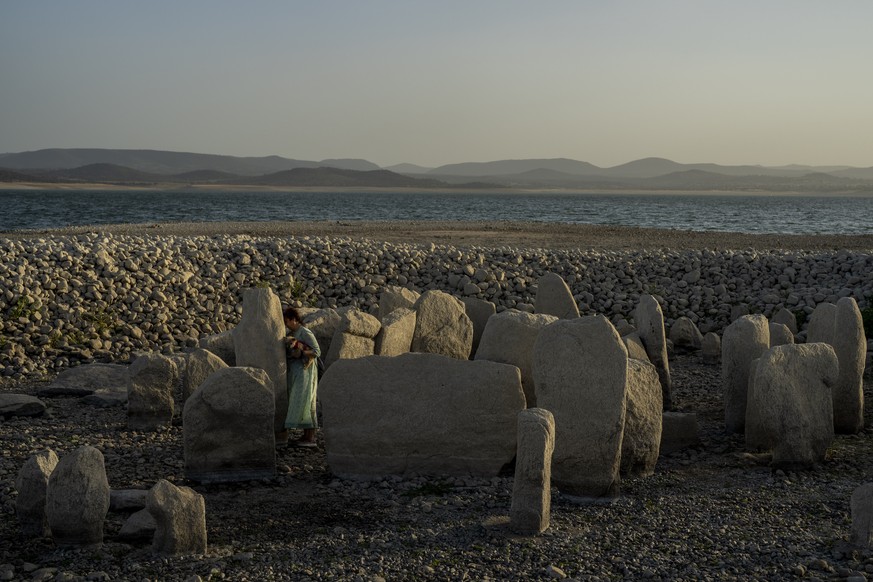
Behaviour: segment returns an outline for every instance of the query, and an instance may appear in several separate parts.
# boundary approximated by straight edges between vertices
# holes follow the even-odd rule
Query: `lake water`
[[[667,194],[513,193],[439,192],[402,193],[394,192],[211,192],[0,190],[0,230],[42,229],[99,224],[203,221],[404,220],[471,220],[528,221],[617,225],[705,231],[727,231],[753,233],[834,234],[873,234],[873,196],[779,196]]]

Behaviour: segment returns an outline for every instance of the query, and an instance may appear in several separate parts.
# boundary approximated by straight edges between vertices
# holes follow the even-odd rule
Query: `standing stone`
[[[341,317],[340,325],[338,326],[337,331],[371,339],[375,338],[381,328],[381,323],[376,317],[355,308],[344,311]]]
[[[220,369],[207,378],[185,403],[183,414],[183,435],[185,474],[188,479],[205,483],[249,480],[274,477],[275,473],[275,439],[273,429],[274,402],[271,381],[262,369],[233,367]]]
[[[748,404],[750,429],[757,433],[756,438],[764,450],[771,450],[773,454],[772,466],[790,469],[805,468],[823,460],[834,435],[831,388],[839,373],[837,358],[832,348],[825,343],[810,344],[777,346],[766,352],[757,363],[753,389]]]
[[[207,336],[199,339],[198,347],[209,351],[217,356],[221,359],[229,366],[236,366],[236,357],[232,329],[221,333]]]
[[[865,483],[854,490],[852,495],[850,504],[851,510],[851,531],[850,542],[853,544],[862,548],[869,549],[873,548],[873,483]]]
[[[482,335],[490,317],[496,313],[496,307],[494,303],[473,297],[466,297],[462,299],[465,308],[465,312],[470,319],[473,325],[473,341],[471,351],[471,355],[475,355],[478,349]]]
[[[808,322],[806,341],[808,343],[816,343],[820,342],[824,343],[833,344],[835,326],[837,309],[835,304],[830,303],[821,303],[816,306]]]
[[[15,481],[15,487],[18,494],[16,501],[16,514],[24,537],[45,537],[51,534],[46,514],[46,490],[49,479],[58,462],[58,457],[50,448],[30,457],[20,470]]]
[[[536,313],[552,315],[561,319],[567,319],[578,318],[580,315],[578,307],[570,289],[562,277],[555,273],[550,272],[538,278],[535,306]]]
[[[537,408],[531,408],[518,413],[518,444],[510,516],[511,529],[523,534],[539,534],[549,527],[551,492],[551,462],[555,439],[555,427],[553,415],[549,411]]]
[[[459,359],[468,359],[472,350],[473,329],[472,322],[466,314],[464,303],[452,296],[439,290],[430,290],[421,295],[413,307],[416,312],[416,327],[411,348],[415,352],[439,354]]]
[[[337,361],[319,384],[319,396],[323,407],[324,433],[327,461],[333,474],[345,477],[379,477],[410,474],[495,476],[514,457],[516,450],[517,415],[525,406],[519,371],[513,366],[493,362],[461,360],[433,354],[408,353],[393,357],[373,357]]]
[[[380,294],[378,319],[383,322],[389,313],[399,308],[403,308],[414,309],[415,302],[419,299],[420,294],[412,290],[396,286],[389,286]]]
[[[183,393],[183,402],[187,400],[190,396],[200,385],[207,378],[217,370],[228,367],[226,363],[219,357],[207,350],[201,348],[190,353],[187,358],[186,365],[186,372],[184,376]]]
[[[233,336],[237,366],[261,368],[267,372],[271,382],[275,400],[274,413],[274,428],[276,432],[284,431],[284,422],[288,406],[288,399],[286,381],[287,368],[284,338],[286,332],[279,298],[269,288],[247,288],[243,294],[243,308],[241,320],[233,331]]]
[[[621,452],[621,474],[629,476],[650,476],[654,471],[659,454],[662,429],[662,395],[657,372],[652,364],[634,359],[628,359],[626,410],[626,415]]]
[[[342,332],[338,332],[332,340],[330,350],[324,359],[325,366],[329,367],[338,360],[343,359],[352,359],[375,355],[375,341],[372,339]]]
[[[394,356],[409,352],[415,328],[416,315],[414,310],[407,308],[398,308],[389,313],[382,322],[382,328],[376,337],[374,355]]]
[[[708,332],[703,338],[701,348],[701,356],[704,363],[713,365],[720,363],[721,353],[721,338],[716,332]]]
[[[725,403],[725,423],[727,432],[744,433],[749,375],[749,366],[753,360],[762,356],[769,348],[769,323],[763,315],[745,315],[733,322],[725,329],[722,341],[722,380]]]
[[[640,296],[639,303],[634,312],[634,320],[643,344],[651,362],[657,370],[662,390],[662,397],[664,410],[672,410],[672,385],[667,350],[667,346],[663,316],[661,308],[657,301],[652,295],[645,294]]]
[[[178,377],[178,371],[174,362],[168,358],[159,354],[148,354],[138,357],[129,368],[127,396],[128,408],[128,427],[133,430],[153,431],[160,427],[171,425],[174,412],[174,390]]]
[[[756,407],[747,405],[744,432],[746,446],[749,450],[758,451],[766,449],[768,445],[767,438],[767,433],[762,416],[762,412]],[[755,383],[758,365],[762,359],[758,358],[749,363],[749,376],[747,392],[747,402],[756,402],[757,400],[754,393],[755,389]]]
[[[794,335],[798,333],[797,322],[796,315],[783,306],[771,317],[771,322],[784,325],[788,328],[791,334]],[[782,346],[787,344],[778,344]]]
[[[691,319],[685,316],[677,318],[671,327],[669,337],[677,351],[690,352],[701,350],[703,337],[700,331]]]
[[[556,439],[553,460],[553,481],[561,491],[570,495],[588,497],[612,496],[618,493],[621,448],[625,421],[628,358],[626,348],[612,324],[603,316],[587,316],[581,318],[557,321],[542,330],[534,346],[533,371],[538,406],[553,412],[556,428]]]
[[[203,496],[188,487],[177,487],[168,481],[161,478],[147,494],[146,508],[155,521],[156,525],[152,548],[154,554],[175,556],[206,553],[207,539],[205,502]]]
[[[131,542],[153,541],[157,525],[151,514],[144,508],[133,513],[126,519],[118,533],[118,538],[120,541]],[[145,490],[144,493],[149,493]]]
[[[542,329],[558,319],[554,315],[532,314],[512,309],[508,309],[489,318],[474,360],[486,360],[508,364],[518,367],[521,373],[522,381],[527,407],[531,408],[536,406],[536,394],[532,369],[533,349],[537,338]]]
[[[774,347],[780,345],[788,345],[794,343],[794,335],[786,325],[772,321],[768,324],[770,340],[770,347]]]
[[[105,470],[103,454],[97,449],[90,446],[83,446],[68,454],[59,461],[49,478],[46,493],[46,513],[53,540],[59,547],[82,547],[102,544],[104,520],[108,512],[110,501],[110,490]]]
[[[854,298],[846,297],[838,300],[836,305],[835,326],[832,344],[839,362],[839,376],[833,387],[834,430],[838,433],[853,434],[862,430],[864,426],[864,410],[863,377],[866,353],[866,340],[862,316]]]
[[[320,348],[323,359],[330,351],[332,339],[335,334],[342,323],[342,319],[335,309],[325,308],[327,309],[315,309],[308,313],[301,313],[303,320],[304,326],[312,332],[315,336]],[[298,310],[302,312],[305,310]]]
[[[629,359],[635,359],[644,362],[651,363],[637,331],[621,337],[628,352]]]

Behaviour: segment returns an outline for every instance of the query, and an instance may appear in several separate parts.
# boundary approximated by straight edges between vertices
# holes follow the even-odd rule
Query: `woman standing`
[[[287,375],[288,407],[284,425],[285,429],[303,429],[303,438],[293,443],[293,446],[304,447],[316,447],[316,430],[317,426],[316,409],[316,398],[318,375],[316,360],[322,353],[313,333],[303,325],[299,312],[293,306],[283,310],[284,323],[291,333],[285,338],[288,357]]]

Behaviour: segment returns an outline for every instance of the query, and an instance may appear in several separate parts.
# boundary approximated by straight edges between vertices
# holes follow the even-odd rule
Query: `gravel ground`
[[[492,479],[391,479],[370,483],[334,479],[326,465],[322,442],[316,451],[283,448],[278,451],[279,476],[273,480],[208,486],[185,483],[180,426],[150,434],[128,431],[123,407],[97,409],[73,398],[50,399],[50,414],[44,418],[12,419],[0,423],[0,441],[5,449],[0,466],[0,502],[5,516],[0,527],[0,579],[41,580],[298,580],[507,580],[547,579],[608,580],[843,579],[873,573],[873,553],[851,549],[846,543],[850,529],[849,500],[853,489],[873,478],[873,431],[836,438],[825,463],[814,470],[787,474],[769,469],[766,457],[745,453],[742,436],[725,436],[719,370],[693,355],[673,358],[674,389],[681,409],[697,412],[701,428],[701,446],[661,457],[653,477],[624,480],[619,499],[604,505],[578,505],[553,490],[551,526],[542,536],[514,536],[507,529],[512,483],[511,475]],[[14,514],[14,477],[28,456],[50,446],[60,455],[87,443],[103,451],[111,488],[148,488],[161,478],[192,486],[206,497],[209,548],[207,555],[156,559],[147,545],[119,543],[116,537],[126,515],[110,512],[105,527],[105,544],[101,550],[61,551],[48,540],[29,541],[20,536]],[[0,390],[34,393],[39,386],[4,384]],[[869,402],[872,387],[868,379],[865,392]]]

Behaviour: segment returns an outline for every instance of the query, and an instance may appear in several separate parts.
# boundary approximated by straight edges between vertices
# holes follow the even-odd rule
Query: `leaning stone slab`
[[[449,294],[436,290],[430,290],[421,295],[414,305],[416,313],[416,325],[411,348],[413,352],[438,354],[464,360],[468,359],[471,353],[473,336],[473,326],[462,302]]]
[[[465,308],[465,312],[470,319],[473,325],[473,341],[471,351],[472,356],[476,354],[484,330],[490,317],[496,313],[496,307],[494,303],[473,297],[466,297],[462,299]]]
[[[63,396],[85,396],[101,389],[124,389],[127,385],[128,367],[123,365],[94,363],[78,366],[61,371],[51,384],[39,390],[37,394],[44,397]]]
[[[46,513],[53,540],[59,547],[85,547],[103,544],[103,525],[110,503],[110,490],[105,470],[103,454],[92,446],[83,446],[64,456],[57,464],[49,479],[46,492]]]
[[[547,273],[538,279],[535,306],[536,313],[550,315],[563,319],[579,318],[580,314],[578,307],[570,289],[562,277],[555,273]]]
[[[536,407],[536,394],[532,369],[533,349],[538,336],[545,327],[559,319],[555,316],[544,314],[532,314],[512,309],[508,309],[489,318],[475,357],[476,360],[486,360],[508,364],[518,367],[521,372],[522,384],[528,408]]]
[[[864,426],[864,410],[863,377],[866,353],[866,340],[862,316],[854,298],[846,297],[838,300],[836,307],[834,334],[832,344],[839,362],[839,376],[833,387],[834,430],[838,433],[853,434],[862,430]]]
[[[745,425],[749,374],[749,367],[752,361],[762,356],[769,348],[769,323],[763,315],[745,315],[733,322],[725,329],[722,341],[722,381],[725,405],[725,425],[728,432],[743,433]]]
[[[46,514],[46,492],[49,479],[58,462],[58,457],[50,448],[30,457],[20,469],[15,482],[15,487],[18,494],[16,501],[16,514],[24,537],[45,537],[51,534]]]
[[[169,358],[158,354],[147,354],[137,358],[129,368],[127,397],[128,403],[128,427],[133,430],[156,430],[160,426],[171,426],[174,410],[174,400],[173,396],[178,374],[176,366]]]
[[[639,360],[644,362],[651,363],[640,338],[637,332],[633,332],[623,336],[622,339],[628,352],[628,358]]]
[[[157,523],[147,509],[141,509],[131,514],[125,521],[120,529],[117,537],[119,541],[130,542],[139,542],[153,540],[157,527]]]
[[[42,415],[46,410],[46,406],[39,398],[25,394],[16,394],[0,394],[0,417],[11,417],[15,416],[22,417],[32,417]]]
[[[648,476],[653,473],[658,460],[662,429],[662,394],[657,372],[651,363],[628,358],[626,416],[621,449],[621,474],[629,476]]]
[[[626,415],[625,410],[628,359],[626,349],[613,325],[603,316],[589,316],[575,319],[558,320],[542,330],[534,345],[533,366],[537,405],[553,413],[556,427],[556,439],[552,468],[553,482],[564,493],[575,496],[596,498],[616,495],[618,490],[621,447]]]
[[[273,291],[267,288],[247,288],[243,293],[243,308],[241,320],[233,331],[233,336],[236,358],[236,366],[260,368],[266,371],[270,379],[275,400],[274,413],[274,428],[276,432],[284,430],[284,422],[288,405],[286,378],[287,371],[286,350],[284,341],[285,329],[281,303]]]
[[[388,475],[409,475],[414,474],[494,476],[515,456],[517,415],[525,406],[519,371],[515,367],[493,362],[461,360],[433,354],[408,353],[393,357],[374,356],[351,360],[338,360],[319,384],[319,396],[323,407],[324,431],[328,465],[334,474],[343,477],[379,478]]]
[[[270,379],[262,369],[233,367],[220,369],[207,378],[185,403],[183,414],[183,434],[185,473],[188,479],[204,483],[239,481],[274,477],[275,473],[275,436],[273,424],[274,402]]]
[[[794,342],[794,336],[786,325],[771,321],[769,325],[770,347],[793,344]]]
[[[660,455],[669,454],[687,448],[696,446],[700,444],[699,429],[696,414],[671,411],[664,411],[662,418],[662,430],[659,451]]]
[[[667,344],[662,310],[658,302],[652,295],[645,294],[640,296],[639,302],[634,312],[634,320],[641,340],[647,352],[649,361],[654,365],[657,371],[662,389],[662,397],[664,409],[668,410],[672,408],[672,385],[667,350]]]
[[[207,350],[221,359],[229,366],[236,366],[236,359],[232,329],[224,332],[200,338],[198,345],[199,348]]]
[[[773,451],[773,467],[790,468],[806,468],[824,460],[825,454],[834,437],[831,387],[838,378],[838,361],[830,345],[819,343],[809,344],[776,346],[765,353],[755,367],[754,387],[748,403],[748,429],[756,432],[755,440],[766,450]]]
[[[851,518],[851,529],[850,542],[853,544],[862,548],[873,549],[873,483],[865,483],[854,490],[850,500]]]
[[[550,518],[551,486],[551,462],[555,438],[555,428],[553,415],[548,411],[537,408],[529,408],[518,413],[518,444],[510,516],[510,525],[516,532],[524,534],[538,534],[548,529]]]
[[[228,367],[228,366],[220,357],[205,349],[200,348],[188,354],[186,361],[186,371],[184,378],[182,398],[182,402],[186,401],[190,396],[200,385],[207,378],[217,370]]]
[[[412,309],[402,307],[393,310],[383,319],[381,329],[376,338],[374,350],[375,355],[394,356],[409,352],[415,328],[416,314]]]
[[[396,286],[389,286],[380,294],[378,319],[383,322],[387,316],[396,309],[401,308],[413,309],[416,302],[419,298],[420,294],[412,290]]]
[[[161,478],[149,492],[147,498],[146,509],[155,521],[156,525],[153,541],[152,550],[155,554],[175,556],[193,554],[205,554],[207,546],[207,537],[205,503],[203,496],[188,487],[178,487]]]
[[[676,319],[670,329],[669,338],[672,342],[675,350],[688,353],[697,351],[701,349],[703,336],[700,331],[691,319],[685,316]]]

